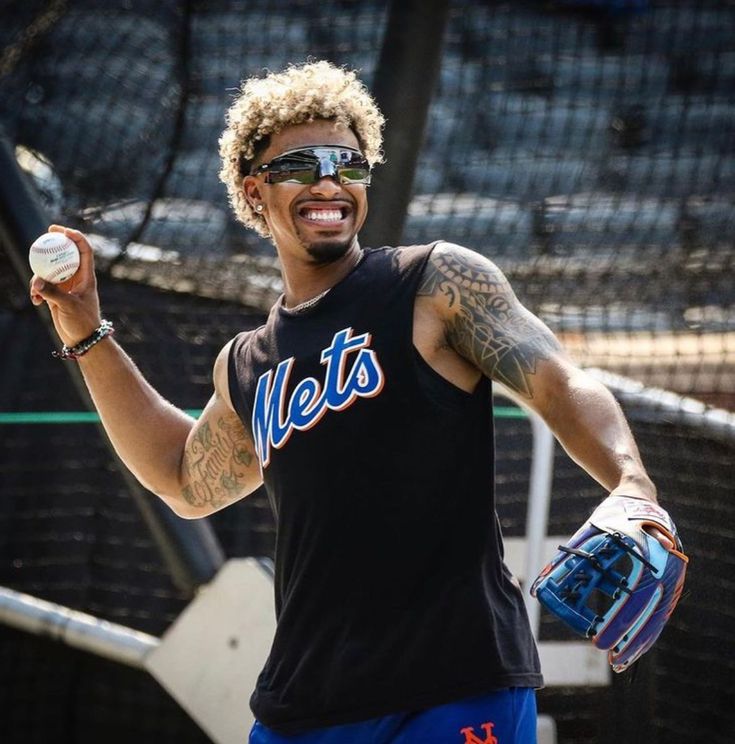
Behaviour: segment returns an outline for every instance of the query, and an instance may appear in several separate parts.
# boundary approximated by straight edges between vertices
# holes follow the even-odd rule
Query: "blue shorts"
[[[283,735],[275,733],[256,721],[250,734],[249,744],[532,744],[536,744],[536,706],[535,693],[532,688],[510,688],[413,713],[401,713],[350,724],[318,729],[295,735]]]

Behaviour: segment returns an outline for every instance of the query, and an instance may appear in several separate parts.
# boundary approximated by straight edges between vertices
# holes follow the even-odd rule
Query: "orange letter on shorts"
[[[497,739],[493,734],[494,723],[483,723],[482,727],[485,732],[486,736],[485,740],[480,739],[475,733],[473,727],[462,728],[459,733],[464,734],[465,738],[464,744],[499,744]]]

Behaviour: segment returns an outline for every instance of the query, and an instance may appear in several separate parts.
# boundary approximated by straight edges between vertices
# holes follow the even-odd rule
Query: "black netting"
[[[405,243],[445,238],[468,246],[498,261],[524,302],[552,327],[578,361],[732,410],[735,406],[735,210],[735,6],[727,0],[639,0],[635,2],[493,2],[454,0],[404,234]],[[388,1],[224,0],[117,0],[6,0],[0,4],[0,125],[15,146],[20,165],[32,175],[52,216],[96,236],[105,314],[116,322],[120,340],[158,390],[182,408],[201,408],[211,393],[211,363],[222,344],[238,331],[258,323],[281,289],[272,247],[234,221],[218,178],[217,144],[226,110],[242,78],[315,56],[357,68],[368,85],[373,81],[388,14]],[[726,600],[732,540],[732,444],[660,408],[640,401],[626,404],[647,465],[678,522],[692,560],[687,594],[654,652],[604,690],[569,688],[543,690],[539,707],[557,720],[560,743],[674,740],[720,744],[732,739],[732,603]],[[94,426],[0,425],[0,583],[158,635],[185,607]],[[146,676],[4,629],[0,633],[0,709],[7,713],[2,741],[203,741],[203,735]],[[47,357],[50,343],[6,256],[0,254],[1,410],[10,411],[77,410],[81,405],[61,366]],[[504,533],[514,538],[524,533],[531,440],[526,420],[498,418],[498,510]],[[273,547],[273,527],[267,504],[260,493],[211,519],[227,555],[268,555]],[[584,519],[603,492],[561,452],[556,453],[549,533],[569,535]],[[564,630],[546,616],[541,638],[568,638]]]

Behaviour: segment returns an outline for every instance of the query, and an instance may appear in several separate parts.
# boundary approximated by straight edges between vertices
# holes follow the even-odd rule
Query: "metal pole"
[[[373,93],[387,121],[384,145],[386,164],[378,168],[370,192],[370,211],[366,225],[361,235],[361,242],[368,246],[395,245],[400,243],[413,184],[413,180],[430,104],[441,65],[442,39],[448,16],[449,0],[392,0],[390,7],[386,30],[373,86]]]
[[[540,604],[530,594],[530,586],[547,558],[543,553],[547,531],[552,486],[555,440],[552,432],[537,414],[529,412],[533,436],[533,448],[529,490],[526,531],[525,579],[524,594],[529,619],[534,636],[538,638],[540,619]]]
[[[97,425],[109,450],[159,549],[176,586],[190,596],[194,594],[197,588],[210,580],[224,562],[224,553],[210,524],[204,520],[190,521],[179,518],[159,499],[143,489],[119,458],[107,437],[102,424]],[[27,287],[31,277],[31,271],[26,260],[26,250],[37,236],[46,231],[49,222],[33,185],[17,165],[13,146],[0,131],[0,239],[20,281]],[[85,406],[91,411],[95,410],[82,376],[75,364],[63,365]],[[43,308],[40,316],[53,342],[59,344],[47,309]]]
[[[158,638],[75,610],[0,586],[0,622],[16,629],[62,642],[67,645],[134,668],[143,669],[145,657],[161,643]]]

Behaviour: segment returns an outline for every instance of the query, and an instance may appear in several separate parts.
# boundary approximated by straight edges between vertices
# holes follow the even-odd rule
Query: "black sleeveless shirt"
[[[229,385],[233,405],[255,439],[266,489],[277,520],[275,585],[277,629],[271,652],[250,702],[254,713],[265,726],[286,734],[438,705],[503,687],[542,685],[539,663],[520,592],[502,561],[502,543],[495,510],[491,384],[484,376],[473,393],[465,393],[442,378],[419,355],[412,342],[414,298],[432,245],[368,250],[362,262],[310,310],[295,315],[276,303],[263,327],[236,336],[229,359]]]

